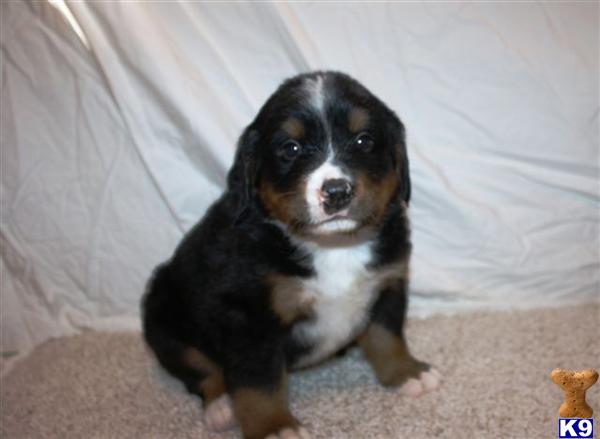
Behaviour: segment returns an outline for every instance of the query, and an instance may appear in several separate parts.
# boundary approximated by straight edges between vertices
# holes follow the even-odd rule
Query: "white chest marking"
[[[364,243],[353,247],[331,248],[317,248],[312,255],[317,276],[303,282],[304,294],[314,300],[314,318],[297,324],[293,330],[294,337],[313,346],[311,350],[297,361],[296,366],[305,366],[319,361],[332,354],[356,337],[367,324],[369,311],[376,297],[374,289],[377,284],[377,275],[365,268],[371,257],[370,243]]]

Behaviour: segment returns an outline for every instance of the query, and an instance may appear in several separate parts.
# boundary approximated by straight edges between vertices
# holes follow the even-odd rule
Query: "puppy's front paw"
[[[224,394],[207,404],[204,409],[203,419],[206,427],[212,431],[224,431],[234,427],[237,423],[234,414],[231,400],[227,394]]]
[[[407,357],[399,361],[397,360],[390,361],[378,369],[377,374],[380,381],[383,385],[391,387],[397,387],[401,394],[407,395],[415,398],[434,390],[440,386],[442,376],[438,371],[426,363],[422,362],[411,357]]]
[[[283,429],[276,434],[269,435],[266,439],[311,439],[311,435],[308,432],[304,427],[292,428],[287,427]]]
[[[400,393],[416,398],[422,395],[438,388],[441,382],[441,375],[435,368],[431,368],[428,370],[419,372],[419,376],[415,378],[413,377],[409,378],[399,387]]]

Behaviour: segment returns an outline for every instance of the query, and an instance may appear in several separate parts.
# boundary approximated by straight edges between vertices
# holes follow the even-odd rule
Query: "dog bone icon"
[[[556,368],[551,372],[550,377],[553,382],[563,389],[565,393],[565,399],[559,410],[559,416],[563,418],[591,418],[593,413],[592,409],[587,403],[585,399],[585,391],[589,388],[597,381],[599,375],[597,371],[590,369],[579,371],[570,371]]]

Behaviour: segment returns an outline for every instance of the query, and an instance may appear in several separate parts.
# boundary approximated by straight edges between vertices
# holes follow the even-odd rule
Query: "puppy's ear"
[[[400,196],[404,202],[408,205],[411,197],[411,185],[409,167],[409,162],[406,148],[405,137],[405,127],[395,114],[393,114],[388,125],[388,134],[389,142],[393,145],[394,151],[394,156],[393,160],[400,179]]]
[[[409,161],[404,144],[398,154],[401,154],[401,158],[399,161],[398,165],[401,184],[400,193],[402,198],[408,207],[411,196],[411,185],[409,167]]]
[[[257,150],[258,136],[258,132],[250,125],[243,133],[239,140],[233,164],[229,172],[227,179],[229,190],[236,194],[239,201],[238,206],[238,217],[251,206],[256,196],[255,191],[258,168]]]

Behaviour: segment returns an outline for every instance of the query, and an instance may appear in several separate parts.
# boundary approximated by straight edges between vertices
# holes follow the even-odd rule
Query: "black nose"
[[[354,194],[354,189],[350,181],[340,178],[338,179],[333,179],[325,180],[321,188],[321,192],[324,199],[323,202],[325,212],[330,215],[343,209],[349,205]]]

